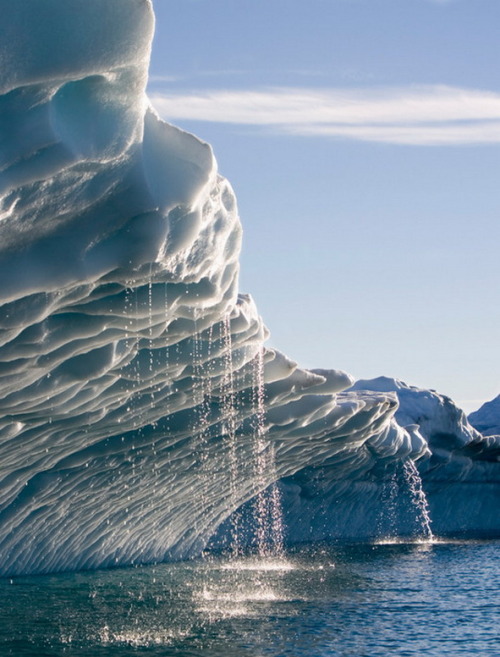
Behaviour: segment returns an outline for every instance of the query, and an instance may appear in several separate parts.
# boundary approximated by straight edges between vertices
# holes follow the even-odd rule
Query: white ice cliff
[[[237,508],[278,479],[324,468],[334,471],[342,481],[354,482],[430,453],[424,436],[413,426],[406,430],[394,421],[398,391],[345,391],[353,380],[341,371],[304,371],[280,353],[263,347],[267,333],[250,297],[238,294],[238,263],[241,229],[232,188],[219,174],[210,147],[193,136],[161,121],[144,96],[154,21],[151,0],[0,0],[0,464],[0,574],[34,573],[155,561],[197,554],[224,520]]]

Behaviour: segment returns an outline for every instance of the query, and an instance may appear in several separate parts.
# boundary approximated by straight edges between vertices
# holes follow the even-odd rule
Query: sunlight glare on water
[[[498,542],[451,541],[415,544],[308,546],[289,552],[284,558],[266,560],[252,556],[227,559],[213,556],[201,561],[117,570],[0,580],[0,655],[40,657],[126,657],[143,653],[155,657],[338,657],[353,656],[385,657],[389,654],[403,657],[487,657],[498,654],[498,619],[500,612]]]
[[[242,559],[244,558],[221,564],[221,570],[230,570],[243,571],[247,570],[254,571],[288,571],[293,570],[296,566],[286,559],[264,558],[254,558]]]

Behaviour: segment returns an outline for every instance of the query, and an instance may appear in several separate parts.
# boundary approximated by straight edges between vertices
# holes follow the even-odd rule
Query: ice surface
[[[335,370],[307,372],[275,350],[263,348],[267,333],[250,296],[238,294],[238,263],[242,231],[232,188],[219,174],[211,148],[197,138],[160,120],[144,94],[154,19],[150,0],[1,0],[0,51],[2,64],[0,91],[0,574],[31,573],[157,561],[197,554],[230,513],[278,478],[303,477],[321,467],[336,472],[342,481],[354,483],[405,460],[429,455],[426,440],[414,425],[406,430],[394,421],[399,390],[343,391],[353,383],[349,376]],[[256,458],[256,449],[274,455],[273,462]],[[469,444],[460,433],[458,449]],[[265,416],[258,407],[265,399]]]
[[[469,422],[478,430],[487,436],[500,435],[500,395],[490,401],[485,403],[476,411],[470,414],[468,417]]]
[[[397,395],[399,405],[395,415],[396,422],[411,436],[412,454],[419,453],[425,457],[418,460],[422,489],[425,493],[434,535],[489,537],[499,535],[500,481],[500,436],[485,436],[475,429],[451,399],[434,391],[420,389],[388,376],[370,380],[358,380],[347,393],[339,395],[339,400],[349,394],[392,393]],[[413,540],[426,538],[425,521],[410,479],[399,449],[394,460],[373,460],[371,467],[355,470],[349,462],[344,464],[341,459],[327,461],[318,467],[307,467],[282,482],[289,541],[332,538],[357,538],[384,539],[405,536]],[[365,446],[382,443],[389,451],[395,443],[389,433],[389,440],[381,441],[381,435],[367,442]]]

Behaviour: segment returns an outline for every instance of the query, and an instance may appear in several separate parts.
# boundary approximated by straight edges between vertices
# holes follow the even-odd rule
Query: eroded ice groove
[[[276,350],[262,348],[268,334],[250,297],[237,293],[241,227],[232,188],[219,174],[210,146],[161,120],[144,94],[154,21],[150,0],[1,0],[0,45],[2,64],[0,87],[0,574],[29,573],[151,562],[197,554],[231,513],[279,479],[293,477],[298,470],[331,469],[343,480],[359,478],[393,462],[422,456],[428,449],[420,433],[404,430],[392,420],[398,404],[394,392],[341,392],[353,383],[349,375],[332,370],[305,371]],[[264,408],[261,444],[274,455],[272,467],[255,467],[255,363],[258,357]]]

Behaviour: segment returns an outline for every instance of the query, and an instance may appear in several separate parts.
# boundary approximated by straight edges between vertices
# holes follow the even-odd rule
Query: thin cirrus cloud
[[[152,103],[163,117],[172,121],[179,120],[202,121],[245,125],[290,135],[340,138],[416,146],[492,144],[500,143],[500,93],[487,91],[437,85],[390,88],[336,89],[272,88],[257,90],[208,90],[186,94],[176,93],[151,93]]]

